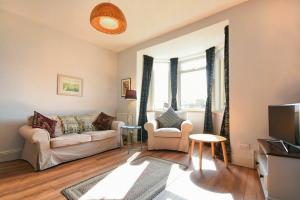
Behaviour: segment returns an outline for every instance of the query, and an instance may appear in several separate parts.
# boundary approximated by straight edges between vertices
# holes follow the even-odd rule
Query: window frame
[[[206,70],[206,65],[204,66],[195,67],[191,69],[187,70],[181,70],[182,67],[181,67],[183,63],[184,63],[199,59],[206,59],[206,56],[202,54],[192,57],[193,58],[182,59],[178,61],[178,72],[177,81],[178,85],[177,88],[177,98],[178,110],[184,111],[195,112],[204,112],[205,110],[205,108],[199,108],[201,107],[195,108],[182,108],[181,101],[182,100],[181,95],[181,74],[194,72],[199,71]]]

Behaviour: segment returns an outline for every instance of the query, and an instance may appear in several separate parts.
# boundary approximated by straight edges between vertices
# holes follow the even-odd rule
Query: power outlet
[[[240,149],[245,151],[249,151],[250,149],[250,144],[242,143],[240,143],[239,146]]]

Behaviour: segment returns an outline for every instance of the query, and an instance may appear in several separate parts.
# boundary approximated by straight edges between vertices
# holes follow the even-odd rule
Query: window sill
[[[194,109],[196,110],[177,110],[180,112],[185,112],[200,113],[205,113],[205,110],[198,110]],[[164,112],[168,110],[166,110],[148,110],[145,112]],[[224,112],[224,110],[218,110],[216,111],[212,111],[212,113],[216,114],[220,114]]]

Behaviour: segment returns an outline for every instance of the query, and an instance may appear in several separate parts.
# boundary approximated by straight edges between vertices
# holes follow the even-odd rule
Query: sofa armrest
[[[146,123],[144,125],[145,130],[149,133],[150,132],[154,132],[154,129],[155,131],[158,127],[158,123],[157,120],[152,120],[154,121],[149,121]]]
[[[47,130],[38,128],[32,128],[31,126],[25,125],[19,129],[19,131],[20,135],[25,139],[31,143],[37,143],[50,142],[50,136]]]
[[[181,127],[181,131],[185,133],[188,133],[192,131],[193,130],[193,126],[191,122],[188,120],[184,120],[186,121],[182,122]]]
[[[121,138],[121,127],[125,125],[125,123],[121,121],[113,121],[111,127],[112,130],[116,130],[117,134],[117,140],[120,147],[124,146],[123,145],[123,142]]]
[[[112,130],[115,130],[120,131],[121,127],[125,125],[125,123],[121,121],[113,121],[111,127]]]

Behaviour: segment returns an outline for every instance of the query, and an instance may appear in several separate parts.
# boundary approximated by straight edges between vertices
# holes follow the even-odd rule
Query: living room
[[[195,0],[131,1],[127,0],[101,1],[92,0],[84,1],[76,0],[70,1],[0,0],[1,39],[0,80],[2,87],[0,126],[0,199],[200,199],[297,199],[297,189],[300,184],[299,169],[299,125],[290,125],[294,135],[289,138],[275,130],[286,128],[286,124],[276,122],[278,116],[285,116],[280,121],[291,119],[270,105],[292,105],[288,107],[298,113],[300,98],[299,78],[300,26],[300,2],[296,0],[223,0],[203,1]],[[178,129],[165,125],[166,121],[165,112],[181,119]],[[102,12],[103,3],[109,4]],[[77,137],[70,141],[69,136]]]

